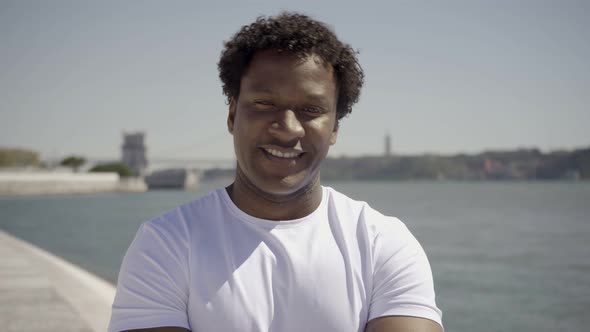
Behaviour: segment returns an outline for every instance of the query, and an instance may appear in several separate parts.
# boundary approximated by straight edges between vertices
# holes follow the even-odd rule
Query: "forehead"
[[[289,86],[292,88],[295,86],[317,89],[326,89],[333,90],[325,92],[333,92],[336,86],[336,80],[332,66],[317,55],[312,53],[301,56],[275,50],[263,50],[255,53],[251,60],[249,65],[242,78],[242,88],[274,90]]]

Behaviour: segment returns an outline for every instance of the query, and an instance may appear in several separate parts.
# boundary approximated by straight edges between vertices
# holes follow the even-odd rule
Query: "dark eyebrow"
[[[324,108],[329,108],[330,106],[329,99],[327,99],[327,97],[322,95],[308,94],[306,97],[306,102],[312,105],[318,106]]]
[[[311,101],[319,103],[323,103],[327,102],[326,97],[321,95],[318,95],[310,94],[306,96],[306,100],[307,99]]]
[[[270,86],[264,82],[254,82],[248,86],[248,92],[258,94],[277,95],[277,91],[276,91]],[[328,107],[329,101],[325,95],[319,94],[310,93],[305,95],[305,102],[308,103],[316,104],[317,106]]]

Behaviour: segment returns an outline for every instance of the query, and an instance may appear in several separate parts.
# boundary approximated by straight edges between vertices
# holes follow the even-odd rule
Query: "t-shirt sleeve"
[[[133,329],[167,326],[175,326],[190,329],[187,316],[188,288],[188,245],[182,231],[156,223],[151,222],[142,224],[124,258],[120,269],[115,299],[112,308],[112,314],[108,331],[112,332]]]
[[[435,321],[442,326],[442,311],[436,306],[432,274],[427,257],[422,247],[402,222],[395,218],[387,218],[374,239],[374,265],[372,298],[370,306],[369,319],[385,316],[409,316],[425,318]]]

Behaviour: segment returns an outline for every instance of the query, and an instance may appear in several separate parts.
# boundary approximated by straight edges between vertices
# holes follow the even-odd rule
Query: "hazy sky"
[[[383,151],[383,137],[387,131],[392,135],[394,152],[405,154],[426,152],[449,153],[536,146],[544,150],[590,146],[590,1],[359,1],[349,4],[338,1],[118,1],[0,1],[0,146],[29,148],[41,152],[44,157],[57,157],[74,153],[94,158],[119,156],[122,131],[145,130],[150,157],[205,158],[233,158],[232,140],[226,129],[227,108],[217,73],[217,63],[223,41],[259,15],[272,15],[284,10],[294,10],[306,13],[332,26],[340,38],[360,51],[359,59],[365,71],[366,81],[359,103],[342,123],[338,142],[331,151],[332,156],[377,154]]]

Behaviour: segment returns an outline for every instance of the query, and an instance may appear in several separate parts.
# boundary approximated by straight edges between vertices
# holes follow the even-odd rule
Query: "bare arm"
[[[386,316],[373,319],[369,321],[364,332],[443,332],[442,327],[437,323],[429,319],[406,316]]]

